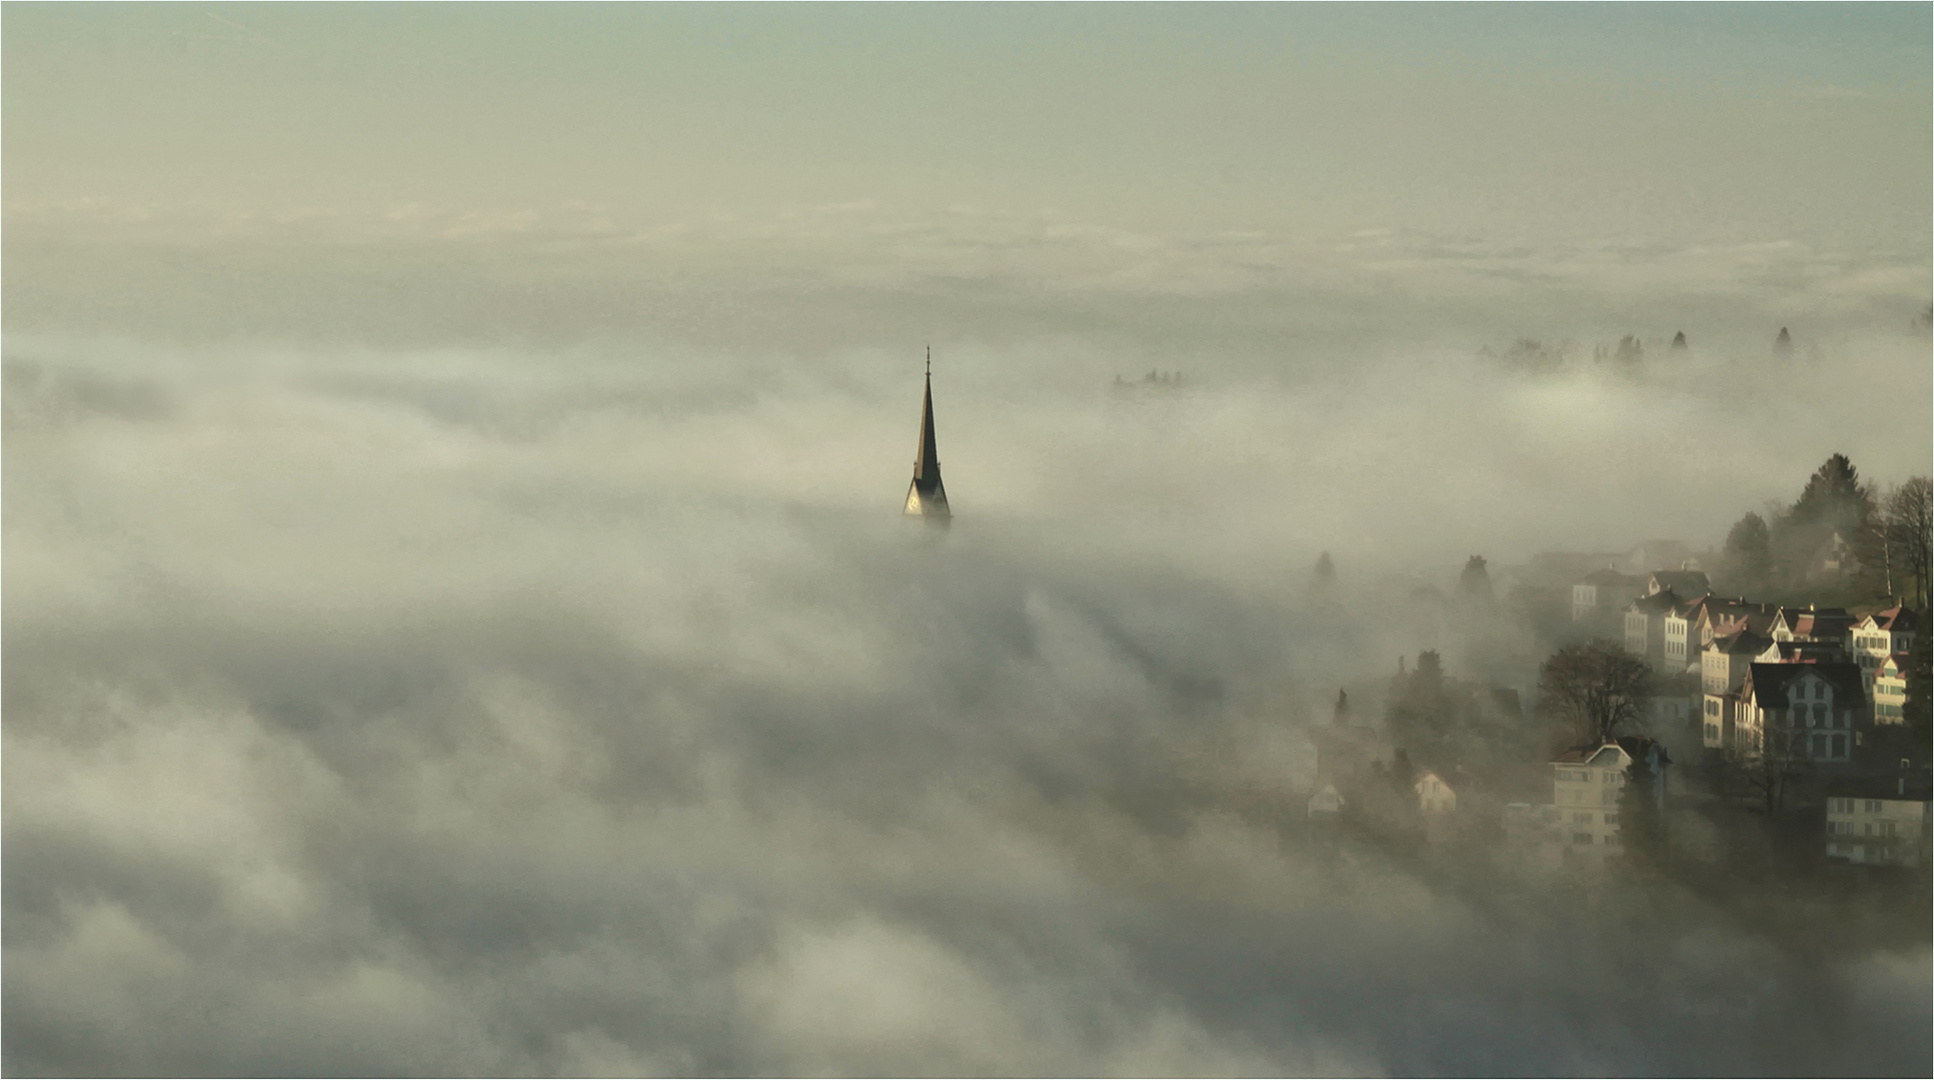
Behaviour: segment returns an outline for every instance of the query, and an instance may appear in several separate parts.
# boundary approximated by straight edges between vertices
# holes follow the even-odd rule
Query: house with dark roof
[[[1818,608],[1810,605],[1806,609],[1780,607],[1768,632],[1775,641],[1800,641],[1846,648],[1850,631],[1856,620],[1842,608]]]
[[[1708,595],[1711,591],[1709,579],[1705,571],[1695,569],[1654,571],[1648,578],[1647,589],[1648,595],[1669,591],[1688,599]]]
[[[1870,726],[1859,667],[1845,661],[1795,664],[1751,663],[1740,691],[1733,748],[1752,756],[1774,749],[1776,738],[1782,751],[1820,767],[1844,766],[1851,762],[1857,732]]]
[[[1709,748],[1726,749],[1735,747],[1740,703],[1739,691],[1744,681],[1749,667],[1772,643],[1771,639],[1743,628],[1715,640],[1700,653],[1703,745]]]
[[[1847,662],[1846,652],[1835,644],[1804,641],[1774,641],[1764,651],[1754,658],[1755,663],[1802,663]]]
[[[1625,574],[1609,567],[1589,573],[1573,584],[1572,591],[1572,617],[1574,622],[1584,622],[1602,619],[1609,613],[1620,611],[1625,605],[1643,593],[1648,579],[1643,575]]]
[[[1704,619],[1705,610],[1713,601],[1712,596],[1699,596],[1682,602],[1664,614],[1661,619],[1662,649],[1666,670],[1697,671],[1699,664],[1699,653],[1711,639],[1701,637],[1701,627],[1710,626]]]
[[[1695,653],[1709,645],[1716,639],[1744,629],[1769,637],[1773,619],[1779,613],[1776,605],[1753,603],[1737,598],[1728,599],[1709,596],[1687,608],[1698,635],[1698,648],[1688,650]]]
[[[1664,623],[1666,616],[1682,606],[1679,596],[1669,588],[1637,598],[1626,606],[1624,614],[1624,643],[1627,652],[1645,660],[1655,671],[1666,667]]]
[[[1684,542],[1671,539],[1650,539],[1637,544],[1620,558],[1614,567],[1643,577],[1654,568],[1664,568],[1674,570],[1699,568],[1690,550]]]

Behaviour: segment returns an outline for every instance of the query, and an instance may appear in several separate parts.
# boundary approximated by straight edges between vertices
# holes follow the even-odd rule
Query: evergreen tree
[[[1787,328],[1782,326],[1777,336],[1774,345],[1775,356],[1785,357],[1791,354],[1793,347],[1792,339]]]
[[[1482,556],[1472,555],[1468,560],[1460,576],[1458,590],[1461,597],[1470,600],[1491,601],[1494,597],[1492,582],[1488,574],[1486,561]]]
[[[1688,344],[1686,336],[1682,330],[1675,334],[1670,346],[1674,351],[1688,349]]]
[[[1438,652],[1427,650],[1419,654],[1415,670],[1407,675],[1399,675],[1393,686],[1393,695],[1386,712],[1386,725],[1395,741],[1429,750],[1437,748],[1451,724],[1452,709]]]
[[[1836,453],[1828,458],[1810,478],[1792,509],[1791,516],[1796,523],[1827,522],[1837,528],[1857,527],[1871,511],[1870,495],[1860,481],[1857,469],[1844,454]]]
[[[1747,512],[1729,531],[1724,547],[1724,572],[1733,591],[1743,594],[1757,591],[1766,587],[1772,568],[1771,534],[1766,522],[1758,513]]]
[[[1322,551],[1312,570],[1312,579],[1317,588],[1323,588],[1333,584],[1336,576],[1332,557],[1328,551]]]
[[[1832,454],[1810,478],[1795,504],[1771,527],[1774,569],[1788,587],[1804,586],[1818,559],[1837,535],[1849,546],[1863,566],[1878,566],[1882,561],[1872,544],[1874,508],[1870,492],[1860,481],[1857,469],[1844,454]]]
[[[1412,686],[1428,694],[1442,693],[1443,675],[1440,654],[1435,650],[1425,650],[1419,653],[1416,666],[1412,676]]]
[[[1657,794],[1658,777],[1645,753],[1635,756],[1627,770],[1625,787],[1620,794],[1619,811],[1620,836],[1628,858],[1641,865],[1655,865],[1664,856],[1665,840],[1664,820]]]

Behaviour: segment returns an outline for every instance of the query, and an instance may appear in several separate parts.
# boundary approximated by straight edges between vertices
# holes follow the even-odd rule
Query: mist
[[[1406,663],[1524,703],[1522,730],[1457,764],[1534,780],[1553,801],[1537,671],[1553,640],[1526,612],[1565,600],[1528,568],[1541,552],[1616,552],[1665,537],[1710,556],[1744,513],[1788,504],[1824,459],[1842,452],[1876,490],[1931,472],[1929,11],[1912,5],[1371,8],[91,5],[5,8],[0,674],[0,1070],[10,1075],[1926,1075],[1934,1066],[1928,886],[1920,878],[1801,873],[1752,818],[1727,835],[1686,815],[1669,874],[1637,863],[1577,874],[1531,865],[1489,824],[1449,838],[1313,825],[1319,737],[1345,693],[1362,728],[1385,730]],[[951,528],[903,519],[928,350]],[[1496,603],[1473,615],[1458,584],[1473,555],[1488,560]]]
[[[1418,581],[1447,587],[1472,550],[1509,563],[1545,546],[1671,533],[1704,540],[1819,455],[1778,421],[1781,407],[1598,372],[1528,377],[1464,356],[1385,357],[1302,378],[1195,378],[1174,396],[1115,393],[1105,351],[1080,342],[939,353],[934,384],[942,455],[958,520],[943,538],[896,520],[920,388],[907,359],[870,351],[810,359],[591,346],[552,352],[178,346],[17,334],[6,345],[6,1068],[15,1073],[1259,1073],[1913,1071],[1927,1062],[1928,941],[1842,952],[1667,885],[1562,886],[1472,867],[1307,849],[1283,838],[1312,764],[1303,729],[1341,683],[1383,675],[1408,648],[1383,601]],[[1848,377],[1806,405],[1878,427],[1914,424],[1911,400],[1890,418]],[[1334,550],[1351,602],[1340,620],[1306,595],[1317,549]],[[1848,444],[1872,474],[1916,465],[1879,439]],[[1899,364],[1883,343],[1836,364]]]

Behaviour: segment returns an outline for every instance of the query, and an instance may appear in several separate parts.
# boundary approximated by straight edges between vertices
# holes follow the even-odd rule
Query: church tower
[[[911,517],[924,517],[929,523],[945,526],[950,523],[951,515],[940,473],[934,424],[931,385],[931,350],[929,345],[927,352],[926,386],[919,444],[914,465],[913,480],[906,497],[904,515]]]

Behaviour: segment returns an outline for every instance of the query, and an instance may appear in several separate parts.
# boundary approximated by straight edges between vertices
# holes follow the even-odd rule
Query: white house
[[[1820,609],[1810,605],[1805,610],[1782,608],[1776,613],[1768,634],[1777,642],[1806,642],[1824,645],[1843,650],[1847,648],[1849,633],[1855,621],[1843,608]]]
[[[1667,666],[1665,650],[1665,618],[1682,606],[1678,595],[1668,588],[1636,599],[1626,606],[1624,616],[1624,641],[1627,652],[1644,659],[1651,668],[1658,670]],[[1674,670],[1684,670],[1682,665]]]
[[[1895,725],[1905,723],[1904,708],[1907,695],[1906,683],[1907,667],[1910,661],[1907,654],[1897,654],[1884,660],[1874,672],[1872,694],[1874,721],[1875,725]]]
[[[1879,668],[1890,656],[1910,652],[1918,628],[1915,613],[1910,609],[1898,605],[1892,608],[1866,616],[1854,623],[1850,630],[1850,650],[1870,686]]]
[[[1700,596],[1682,602],[1665,613],[1662,619],[1663,654],[1667,671],[1697,670],[1700,663],[1699,654],[1710,641],[1711,620],[1707,616],[1707,610],[1715,601],[1714,597]]]
[[[1419,811],[1427,815],[1453,813],[1457,806],[1457,794],[1435,771],[1425,770],[1417,778],[1413,787],[1418,799]]]
[[[1325,783],[1311,797],[1308,803],[1308,816],[1312,819],[1331,818],[1340,813],[1345,803],[1343,796],[1338,792],[1334,785]]]
[[[1754,658],[1764,653],[1772,641],[1747,629],[1716,639],[1701,653],[1701,673],[1703,745],[1710,748],[1727,748],[1735,744],[1740,702],[1739,692]]]
[[[1565,848],[1580,857],[1600,857],[1620,851],[1619,808],[1631,763],[1643,756],[1653,768],[1654,798],[1663,804],[1666,769],[1671,763],[1661,743],[1641,736],[1628,736],[1600,744],[1582,746],[1563,752],[1553,759],[1553,807]]]
[[[1859,864],[1923,867],[1929,864],[1930,815],[1934,807],[1925,775],[1912,784],[1905,779],[1845,781],[1829,785],[1826,812],[1827,856]]]
[[[1619,611],[1643,592],[1648,579],[1642,576],[1625,574],[1609,568],[1593,572],[1573,585],[1572,617],[1574,621],[1585,621],[1600,617],[1602,613]]]
[[[1852,663],[1751,664],[1741,691],[1733,747],[1749,755],[1765,751],[1768,732],[1778,729],[1791,739],[1795,755],[1820,764],[1843,765],[1851,761],[1856,729],[1866,728],[1865,701],[1858,669]]]

